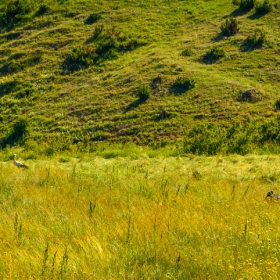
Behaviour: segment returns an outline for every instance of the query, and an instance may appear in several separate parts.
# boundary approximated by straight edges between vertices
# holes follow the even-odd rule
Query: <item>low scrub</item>
[[[254,8],[255,1],[253,0],[240,0],[239,4],[239,8],[243,10],[250,10]]]
[[[235,35],[238,31],[239,30],[238,23],[236,19],[237,18],[232,18],[228,19],[225,19],[227,20],[223,23],[222,23],[220,28],[224,36],[231,36]]]
[[[226,53],[224,49],[223,48],[218,46],[214,46],[207,52],[203,59],[205,62],[210,63],[214,62],[223,57],[225,57]]]
[[[262,15],[266,14],[272,11],[273,10],[273,6],[272,4],[269,0],[265,0],[261,3],[257,2],[256,5],[255,10],[256,8],[256,13]]]
[[[172,85],[170,89],[170,92],[174,94],[181,94],[195,87],[195,80],[185,77],[177,77],[175,81]]]
[[[114,27],[109,30],[105,30],[104,25],[97,25],[94,30],[93,36],[87,40],[87,43],[92,43],[84,47],[84,45],[74,48],[71,53],[67,55],[63,63],[62,67],[64,71],[72,72],[78,70],[87,68],[92,65],[97,65],[107,60],[116,59],[119,55],[124,53],[127,51],[131,51],[136,48],[146,44],[145,42],[138,39],[132,38],[123,34]]]
[[[245,43],[246,44],[248,48],[252,48],[252,49],[264,47],[262,46],[267,42],[266,33],[264,30],[257,30],[259,29],[255,30],[253,34],[249,35],[246,40]]]
[[[138,90],[138,93],[137,94],[140,102],[145,102],[147,100],[151,97],[151,92],[150,88],[144,85],[141,85]]]
[[[248,120],[242,123],[233,122],[228,128],[214,123],[199,124],[193,128],[188,132],[184,141],[184,152],[189,153],[203,155],[201,154],[210,155],[215,155],[220,153],[225,154],[239,154],[243,155],[254,152],[277,146],[280,144],[280,117],[273,120],[265,122],[252,121]]]

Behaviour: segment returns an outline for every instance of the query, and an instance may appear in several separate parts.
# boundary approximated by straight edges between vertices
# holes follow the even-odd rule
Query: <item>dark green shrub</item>
[[[37,11],[35,15],[38,16],[44,15],[45,14],[51,11],[51,7],[45,4],[42,4]]]
[[[226,19],[226,21],[225,22],[221,24],[220,28],[224,36],[230,36],[234,35],[238,32],[239,28],[238,27],[238,23],[236,19],[237,18],[229,18],[231,19]]]
[[[19,61],[12,59],[10,59],[6,61],[0,69],[0,75],[4,75],[13,73],[23,69],[23,68]]]
[[[256,6],[256,13],[261,15],[266,14],[272,11],[273,10],[273,6],[271,2],[269,1],[271,0],[263,0],[265,1],[261,3],[257,3]]]
[[[64,70],[71,72],[87,68],[92,65],[94,64],[96,57],[95,51],[93,47],[91,46],[80,46],[78,47],[73,49],[71,53],[66,57],[62,66]]]
[[[9,133],[1,142],[1,146],[4,148],[8,145],[12,146],[16,144],[20,144],[24,141],[24,137],[28,134],[28,123],[26,119],[22,118],[17,121],[16,121],[12,127],[10,132]]]
[[[246,10],[250,10],[254,8],[254,4],[255,0],[240,0],[240,1],[239,5],[240,9],[248,11]]]
[[[9,2],[5,8],[5,10],[3,16],[4,21],[6,25],[10,25],[18,22],[22,20],[26,15],[32,11],[32,7],[29,1],[21,0],[15,0],[10,2]]]
[[[266,32],[263,30],[255,30],[253,34],[248,36],[246,40],[246,45],[251,48],[259,48],[263,46],[267,41],[266,36]]]
[[[175,81],[172,85],[170,89],[170,92],[176,94],[181,94],[195,87],[195,81],[192,79],[184,77],[177,77]]]
[[[187,50],[182,51],[181,55],[184,56],[190,56],[194,54],[193,50],[190,48],[185,49]]]
[[[95,26],[92,38],[92,40],[95,40],[100,37],[103,32],[104,28],[104,26],[102,23],[101,25],[97,25]]]
[[[280,99],[278,99],[275,103],[276,110],[280,110]]]
[[[208,62],[212,62],[217,60],[223,57],[225,57],[226,54],[224,49],[223,48],[218,46],[214,46],[211,50],[208,51],[204,57],[204,60]]]
[[[91,13],[87,19],[86,18],[85,24],[92,24],[96,22],[102,18],[102,16],[100,14],[96,13],[92,13],[92,15]]]
[[[150,88],[144,85],[141,85],[138,90],[138,93],[137,94],[140,102],[144,102],[150,98],[152,93],[151,92]]]
[[[232,4],[236,6],[239,6],[240,4],[240,0],[232,0]]]

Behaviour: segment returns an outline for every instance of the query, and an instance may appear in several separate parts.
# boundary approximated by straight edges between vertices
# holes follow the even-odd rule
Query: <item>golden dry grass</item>
[[[61,163],[58,158],[47,160],[26,160],[30,170],[18,170],[9,162],[0,162],[0,221],[1,225],[0,234],[0,279],[246,279],[279,279],[280,275],[277,265],[280,257],[278,216],[280,203],[264,200],[266,194],[271,188],[276,191],[280,169],[279,156],[245,156],[176,158],[172,157],[150,159],[144,155],[136,160],[126,158],[104,159],[92,156],[79,161],[73,157],[69,162]]]

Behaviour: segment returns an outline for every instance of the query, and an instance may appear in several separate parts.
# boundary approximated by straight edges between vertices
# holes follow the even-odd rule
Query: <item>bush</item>
[[[230,36],[234,35],[238,32],[239,28],[238,27],[238,23],[236,19],[237,18],[231,18],[229,19],[225,19],[227,20],[223,23],[222,23],[220,28],[224,36]]]
[[[236,6],[239,6],[240,4],[240,0],[232,0],[232,4]]]
[[[189,56],[193,55],[194,52],[193,51],[191,48],[189,48],[187,49],[183,51],[182,51],[181,55],[184,56]]]
[[[280,99],[279,99],[275,102],[275,106],[277,111],[280,110]]]
[[[27,14],[31,12],[32,9],[30,4],[29,1],[21,0],[17,0],[9,2],[5,8],[4,14],[2,16],[6,25],[10,25],[18,22],[22,20]]]
[[[253,34],[248,36],[246,40],[246,43],[249,47],[254,48],[259,48],[263,46],[267,41],[266,36],[266,32],[263,30],[255,30]]]
[[[264,2],[262,3],[257,3],[256,6],[256,13],[259,14],[266,14],[272,11],[273,7],[272,3],[268,0],[264,0]]]
[[[96,56],[94,48],[90,46],[80,46],[78,47],[73,49],[71,53],[67,56],[63,64],[63,69],[72,72],[72,71],[76,71],[82,69],[88,68],[89,66],[94,64]]]
[[[181,94],[195,87],[195,81],[192,79],[184,77],[177,77],[175,81],[172,86],[171,85],[170,91],[175,94]]]
[[[240,9],[245,10],[250,10],[254,8],[254,0],[240,0],[240,1],[239,5]]]
[[[149,99],[151,95],[151,91],[150,88],[144,85],[141,85],[138,90],[138,94],[139,100],[140,102],[144,102]]]
[[[223,48],[218,46],[214,46],[211,50],[208,51],[204,57],[204,61],[205,60],[209,62],[211,62],[219,59],[223,57],[225,57],[226,54],[224,49]]]
[[[4,148],[8,145],[12,146],[16,144],[20,143],[24,141],[24,137],[27,135],[28,131],[28,123],[26,119],[22,118],[17,121],[16,121],[12,127],[11,131],[9,133],[1,142],[1,146]]]

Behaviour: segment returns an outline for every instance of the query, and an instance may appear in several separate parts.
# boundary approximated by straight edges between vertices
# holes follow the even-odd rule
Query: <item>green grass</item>
[[[134,142],[142,145],[167,139],[172,142],[184,136],[186,130],[200,122],[213,121],[226,124],[230,120],[243,120],[248,117],[260,119],[272,118],[278,115],[274,105],[277,99],[279,74],[276,70],[279,64],[277,56],[279,49],[278,8],[263,16],[256,17],[254,10],[244,13],[239,13],[230,1],[156,1],[147,1],[136,3],[132,1],[121,1],[115,2],[102,0],[98,2],[86,1],[67,1],[63,4],[50,5],[50,1],[42,2],[52,7],[44,13],[36,15],[39,5],[22,21],[9,28],[4,27],[0,36],[0,60],[1,78],[0,87],[5,89],[0,95],[0,137],[4,139],[13,125],[22,115],[28,119],[31,129],[28,136],[39,143],[43,140],[53,136],[108,141]],[[79,71],[64,74],[63,65],[66,58],[75,48],[91,46],[95,48],[100,43],[92,38],[96,25],[104,25],[105,34],[118,34],[127,42],[141,42],[137,47],[123,51],[118,47],[115,51],[117,58],[100,60]],[[267,43],[261,48],[250,51],[244,50],[243,44],[248,36],[258,28],[267,32]],[[236,14],[240,29],[234,37],[222,38],[220,28],[225,18]],[[170,90],[177,78],[183,76],[196,81],[196,87],[183,94],[174,96]],[[262,100],[253,104],[238,101],[240,91],[244,92],[252,87],[264,93]],[[211,64],[205,64],[202,58],[214,46],[222,47],[226,53],[225,57]],[[137,91],[140,85],[145,85],[151,88],[153,94],[146,103],[137,104]],[[97,22],[90,24],[84,24],[90,15],[96,13],[101,15]],[[187,49],[193,50],[192,56],[181,56],[182,52]],[[161,84],[153,85],[153,79],[161,76]],[[158,118],[164,109],[170,118]],[[0,9],[4,10],[5,4],[1,3]]]
[[[54,157],[50,159],[24,159],[18,154],[19,159],[23,161],[29,166],[28,170],[17,169],[10,160],[0,162],[1,173],[0,177],[1,191],[0,199],[1,235],[0,250],[1,254],[0,267],[0,278],[5,279],[151,279],[241,279],[279,279],[278,265],[279,255],[278,243],[279,239],[278,221],[279,203],[264,200],[266,193],[272,189],[278,192],[279,171],[279,157],[249,155],[245,157],[234,155],[226,157],[164,157],[157,155],[151,159],[145,149],[133,159],[127,156],[108,159],[92,154],[74,159],[71,155]],[[7,156],[1,152],[2,159]]]

